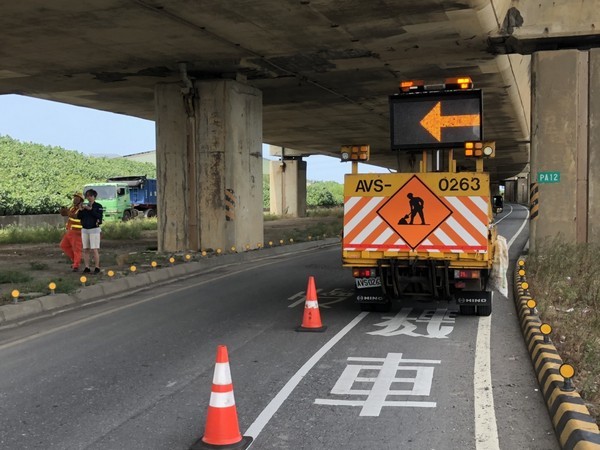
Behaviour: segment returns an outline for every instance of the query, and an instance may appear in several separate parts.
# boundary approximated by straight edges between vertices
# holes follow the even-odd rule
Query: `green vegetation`
[[[267,210],[271,209],[270,208],[270,178],[268,174],[263,174],[263,208]]]
[[[64,227],[52,227],[48,226],[28,227],[9,226],[0,229],[0,244],[25,244],[48,243],[59,243],[64,233]],[[157,218],[143,219],[137,219],[126,222],[108,223],[102,225],[103,239],[118,240],[129,240],[138,239],[142,236],[142,232],[146,230],[157,230]]]
[[[0,228],[0,244],[12,244],[35,243],[59,243],[64,233],[64,227],[39,226],[35,227],[20,227],[15,225],[11,225],[4,228]]]
[[[118,222],[106,223],[102,225],[103,239],[120,240],[133,240],[138,239],[142,236],[142,232],[146,230],[157,230],[157,218],[139,218],[141,219],[136,219],[125,222]]]
[[[32,280],[32,277],[26,273],[24,273],[17,271],[0,271],[0,284],[9,284],[26,283]]]
[[[600,244],[581,245],[569,244],[559,237],[542,245],[531,254],[527,262],[527,278],[531,285],[531,292],[536,300],[544,322],[549,323],[553,329],[551,338],[565,362],[572,364],[576,368],[575,384],[596,420],[600,420],[600,275]]]
[[[331,181],[307,181],[307,207],[328,207],[339,206],[343,204],[343,185],[339,183]]]
[[[0,136],[0,160],[2,160],[3,175],[0,179],[0,215],[14,215],[56,213],[60,207],[69,204],[73,193],[81,190],[86,183],[104,181],[111,176],[120,175],[146,175],[152,178],[156,177],[156,168],[153,164],[136,162],[121,158],[100,158],[85,156],[80,153],[61,148],[17,141],[7,136]]]

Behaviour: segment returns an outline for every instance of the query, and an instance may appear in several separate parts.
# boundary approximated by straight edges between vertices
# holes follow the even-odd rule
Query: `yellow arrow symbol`
[[[441,132],[442,128],[455,127],[459,127],[480,126],[480,114],[441,116],[441,102],[437,102],[435,106],[431,110],[419,123],[439,142],[441,141]]]

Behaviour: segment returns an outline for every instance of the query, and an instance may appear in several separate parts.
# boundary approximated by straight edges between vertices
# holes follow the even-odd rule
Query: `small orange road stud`
[[[204,436],[191,446],[189,450],[229,449],[242,450],[247,448],[252,443],[252,437],[241,435],[237,415],[227,349],[225,345],[219,345],[217,349],[216,361],[210,398],[205,427]]]
[[[295,330],[297,331],[320,332],[325,331],[327,327],[322,325],[315,284],[314,277],[310,275],[308,282],[305,305],[302,325]]]

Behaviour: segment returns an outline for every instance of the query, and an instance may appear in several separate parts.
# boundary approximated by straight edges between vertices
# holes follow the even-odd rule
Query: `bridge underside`
[[[388,96],[396,92],[400,80],[419,79],[436,84],[451,76],[471,75],[476,87],[484,90],[484,138],[498,141],[498,158],[490,167],[493,179],[503,179],[525,170],[529,154],[529,56],[495,56],[489,48],[488,35],[498,33],[511,2],[482,0],[455,2],[436,0],[389,0],[377,2],[349,2],[273,0],[207,2],[138,0],[126,2],[116,0],[51,2],[35,0],[5,5],[0,20],[1,58],[0,93],[17,93],[155,120],[154,94],[157,83],[171,82],[184,84],[183,80],[234,79],[260,90],[263,98],[263,138],[266,143],[313,153],[337,156],[340,145],[359,142],[371,144],[373,164],[394,168],[399,164],[395,154],[390,151]]]
[[[540,130],[530,136],[532,113],[543,129],[546,111],[531,109],[531,66],[531,56],[510,53],[514,51],[535,52],[549,45],[561,50],[595,45],[600,14],[597,1],[586,1],[573,8],[572,2],[491,0],[382,0],[374,2],[313,0],[230,0],[226,2],[137,0],[31,0],[5,4],[0,19],[0,94],[15,93],[149,119],[157,122],[157,154],[159,177],[161,250],[169,251],[235,244],[260,237],[254,229],[248,232],[244,226],[262,223],[254,209],[262,210],[255,187],[261,183],[260,141],[309,153],[337,156],[341,144],[370,143],[372,164],[399,170],[410,169],[410,154],[390,152],[388,96],[396,92],[400,80],[415,79],[441,84],[445,78],[468,75],[483,92],[483,139],[496,141],[496,158],[486,165],[494,183],[528,170],[530,143],[539,137]],[[534,98],[552,97],[557,85],[540,83]],[[583,200],[593,192],[593,184],[586,184],[586,193],[579,193],[577,213],[582,224]],[[554,149],[561,140],[546,139],[543,148]],[[584,119],[580,110],[573,126],[581,128]],[[580,168],[575,183],[581,186],[584,169]],[[571,42],[568,36],[588,36]],[[540,64],[540,74],[552,69]],[[592,72],[598,66],[593,63],[586,65]],[[232,222],[232,208],[238,222]],[[585,103],[593,110],[595,102]],[[588,147],[589,161],[594,155]]]

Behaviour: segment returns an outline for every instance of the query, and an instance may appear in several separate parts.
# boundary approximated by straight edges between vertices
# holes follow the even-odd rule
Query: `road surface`
[[[18,329],[0,331],[0,447],[4,449],[186,449],[203,434],[218,344],[228,347],[240,432],[255,437],[251,449],[509,449],[559,449],[522,337],[512,300],[495,293],[492,317],[458,316],[456,305],[443,302],[395,304],[390,313],[362,313],[353,301],[353,281],[348,271],[340,267],[340,246],[264,259],[252,266],[236,265],[218,268],[203,275],[31,323]],[[527,209],[509,204],[497,218],[500,233],[509,240],[512,262],[527,240]],[[301,324],[308,276],[315,277],[322,321],[328,327],[324,333],[296,333],[295,328]]]

